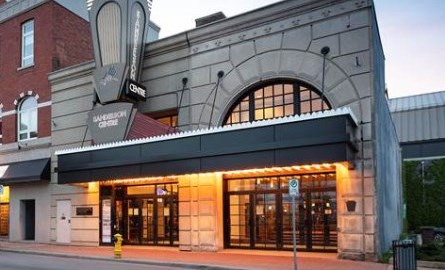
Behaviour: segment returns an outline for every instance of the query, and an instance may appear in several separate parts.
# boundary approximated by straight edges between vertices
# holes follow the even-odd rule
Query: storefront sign
[[[76,215],[79,216],[92,216],[93,214],[93,207],[76,207]]]
[[[145,86],[141,85],[134,81],[129,79],[126,84],[125,91],[126,95],[131,98],[135,100],[145,101],[146,99],[146,90]]]
[[[88,119],[87,123],[92,135],[94,143],[97,144],[116,141],[121,141],[125,139],[131,124],[133,109],[133,104],[129,103],[113,103],[96,108],[88,113]]]
[[[130,18],[130,33],[129,44],[131,44],[130,53],[130,73],[129,78],[134,81],[140,80],[139,79],[141,65],[143,44],[144,31],[146,23],[146,18],[144,14],[144,10],[142,5],[138,4],[131,5]]]
[[[109,199],[105,199],[107,200],[102,200],[102,220],[101,218],[102,224],[102,242],[105,243],[111,243],[111,200]]]
[[[146,0],[96,0],[90,13],[90,18],[96,66],[96,68],[93,74],[95,89],[99,103],[104,104],[121,100],[127,100],[126,94],[130,94],[133,101],[145,101],[145,88],[132,86],[133,91],[121,93],[128,78],[136,83],[139,82],[145,45],[145,41],[148,29],[149,14],[150,14]]]

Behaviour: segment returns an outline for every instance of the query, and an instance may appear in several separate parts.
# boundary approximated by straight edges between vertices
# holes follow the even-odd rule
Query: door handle
[[[71,220],[69,218],[68,221],[69,225],[71,222]]]

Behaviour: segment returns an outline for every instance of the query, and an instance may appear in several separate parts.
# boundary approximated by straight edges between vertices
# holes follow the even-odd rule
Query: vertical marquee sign
[[[149,13],[148,5],[146,0],[95,0],[90,13],[90,19],[96,67],[93,73],[95,91],[97,102],[103,106],[98,107],[89,113],[88,126],[92,134],[95,144],[125,139],[135,113],[134,103],[146,100],[146,88],[139,83],[142,65],[146,37],[148,29]],[[102,136],[114,132],[117,128],[121,131],[118,136]],[[127,110],[130,105],[131,113],[121,113],[123,106]],[[103,123],[108,120],[110,125]]]

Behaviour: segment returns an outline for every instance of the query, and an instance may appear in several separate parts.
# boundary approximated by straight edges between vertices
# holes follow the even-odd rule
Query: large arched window
[[[19,106],[18,111],[18,137],[20,141],[35,138],[37,137],[37,128],[38,124],[37,109],[37,101],[34,96],[29,96],[22,101]]]
[[[319,92],[309,85],[299,82],[276,82],[274,83],[269,83],[253,89],[240,98],[232,107],[225,118],[224,125],[237,124],[235,123],[249,122],[292,115],[297,115],[330,109],[331,107],[325,98],[323,104]]]

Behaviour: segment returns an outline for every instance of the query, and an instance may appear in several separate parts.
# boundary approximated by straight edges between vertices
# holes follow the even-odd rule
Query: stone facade
[[[146,48],[142,83],[147,86],[149,97],[146,102],[138,104],[138,111],[145,113],[154,113],[178,108],[179,128],[183,130],[192,130],[222,125],[225,117],[232,106],[245,91],[262,82],[277,79],[297,79],[322,90],[323,56],[319,51],[327,45],[331,50],[326,58],[324,94],[333,108],[350,107],[357,118],[359,124],[356,134],[352,134],[358,146],[356,157],[351,163],[337,165],[338,237],[338,252],[340,257],[346,258],[376,260],[378,255],[390,248],[390,239],[397,239],[401,229],[400,201],[397,197],[400,193],[400,159],[397,140],[384,96],[383,55],[372,0],[316,1],[293,0],[281,2],[271,6],[217,22],[148,44]],[[222,178],[215,174],[209,175],[181,176],[179,182],[180,250],[217,250],[223,248],[222,195]],[[52,118],[55,124],[52,129],[53,141],[52,154],[55,150],[89,145],[92,138],[86,128],[86,115],[93,107],[92,62],[50,74],[53,95]],[[57,175],[54,171],[58,156],[52,155],[53,184],[57,184]],[[346,201],[356,201],[356,211],[346,211]],[[392,224],[383,223],[383,217],[391,216]],[[96,232],[92,231],[89,239],[95,239]],[[93,200],[88,203],[95,206],[99,201]],[[219,79],[217,74],[222,71],[224,75]],[[183,84],[183,78],[187,78],[187,85]]]

